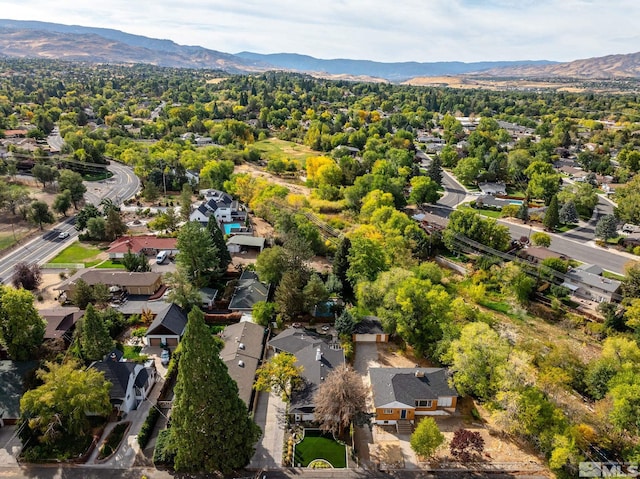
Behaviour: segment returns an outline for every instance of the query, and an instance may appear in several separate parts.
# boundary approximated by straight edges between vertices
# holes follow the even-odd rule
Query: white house
[[[118,361],[116,357],[104,361],[94,362],[91,367],[104,373],[105,377],[112,385],[110,391],[110,400],[114,408],[120,414],[126,414],[135,409],[147,398],[156,380],[156,371],[153,361],[149,361],[144,365],[139,363]]]

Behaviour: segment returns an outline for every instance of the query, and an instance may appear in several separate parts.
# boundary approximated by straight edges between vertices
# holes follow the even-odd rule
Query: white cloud
[[[109,0],[91,3],[75,0],[59,0],[53,3],[40,0],[23,0],[19,3],[0,0],[0,9],[7,18],[45,21],[115,29],[156,38],[169,38],[181,44],[198,45],[230,53],[246,50],[265,53],[280,52],[295,52],[323,58],[352,58],[385,61],[467,61],[544,59],[564,61],[603,55],[639,51],[634,21],[640,14],[640,2],[633,0],[454,0],[332,0],[319,1],[275,0],[268,2],[261,0],[185,0],[179,3],[167,0]]]

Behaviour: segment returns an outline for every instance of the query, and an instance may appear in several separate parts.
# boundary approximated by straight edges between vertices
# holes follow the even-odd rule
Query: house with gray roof
[[[109,394],[111,403],[115,412],[120,416],[128,413],[136,409],[147,397],[155,383],[156,375],[155,367],[153,361],[149,361],[144,365],[139,363],[117,360],[117,355],[113,356],[109,355],[105,361],[98,361],[93,363],[90,367],[104,373],[105,379],[112,383]]]
[[[231,311],[236,312],[251,313],[253,308],[254,304],[260,301],[268,301],[272,285],[261,282],[255,272],[246,270],[241,274],[228,307]]]
[[[175,304],[165,302],[166,306],[157,312],[151,324],[147,330],[145,337],[146,344],[149,346],[160,346],[164,345],[171,346],[177,346],[183,334],[187,324],[187,317],[183,310]]]
[[[597,302],[619,302],[621,298],[620,292],[622,284],[620,281],[602,276],[602,269],[598,266],[585,264],[577,268],[572,268],[565,274],[565,280],[562,285],[571,291],[573,295]]]
[[[38,367],[38,361],[22,361],[0,360],[0,427],[11,424],[15,424],[20,416],[20,400],[22,396],[26,391],[25,382],[25,377],[32,371]]]
[[[287,328],[268,343],[277,352],[286,352],[292,354],[296,357],[296,366],[302,366],[303,386],[292,392],[290,404],[289,413],[296,422],[314,420],[314,396],[319,386],[334,369],[345,363],[344,353],[338,344],[329,343],[319,335],[301,328]]]
[[[388,342],[389,338],[388,334],[384,332],[381,321],[376,316],[365,316],[356,324],[352,333],[352,338],[354,342]]]
[[[375,413],[375,423],[381,425],[397,425],[402,422],[413,423],[418,416],[446,416],[452,414],[456,408],[458,393],[449,383],[449,375],[446,369],[442,368],[370,368],[369,372],[373,394]]]
[[[255,394],[253,387],[257,369],[262,359],[268,330],[255,323],[244,321],[226,326],[221,335],[224,342],[224,347],[220,353],[221,359],[225,362],[230,376],[237,383],[239,397],[244,401],[250,411],[252,410]]]

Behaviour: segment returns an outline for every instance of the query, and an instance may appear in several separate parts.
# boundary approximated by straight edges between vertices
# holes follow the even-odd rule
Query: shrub
[[[148,328],[144,327],[139,327],[132,331],[131,335],[134,336],[132,337],[142,338],[146,335]]]
[[[152,407],[149,412],[143,424],[142,425],[139,433],[137,439],[141,449],[145,448],[149,441],[153,430],[158,420],[160,415],[160,411],[156,407]]]
[[[165,429],[159,433],[157,439],[153,457],[153,461],[156,466],[173,466],[175,460],[176,452],[173,442],[172,434],[170,429]]]
[[[123,438],[123,436],[130,424],[130,422],[124,422],[116,425],[109,434],[100,448],[99,452],[98,459],[103,459],[109,456],[115,452],[119,446]]]
[[[640,246],[635,246],[632,251],[633,251],[633,254],[638,255],[640,255]]]

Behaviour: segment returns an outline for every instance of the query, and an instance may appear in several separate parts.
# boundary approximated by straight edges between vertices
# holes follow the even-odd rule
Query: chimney
[[[318,347],[316,351],[316,358],[315,356],[316,361],[321,361],[322,359],[322,353],[320,347]]]

